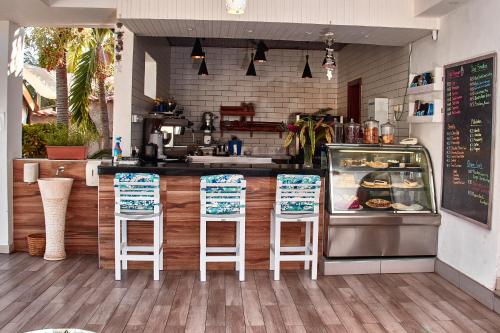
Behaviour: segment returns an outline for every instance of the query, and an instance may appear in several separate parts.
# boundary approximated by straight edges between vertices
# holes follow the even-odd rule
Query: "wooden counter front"
[[[38,184],[28,184],[23,182],[23,167],[25,163],[39,163],[39,177],[54,177],[58,166],[64,166],[65,170],[60,176],[74,179],[68,203],[66,218],[65,247],[68,254],[98,254],[97,237],[98,204],[97,195],[97,187],[86,186],[85,177],[85,169],[87,161],[67,161],[40,159],[18,159],[13,161],[13,219],[14,251],[27,251],[27,235],[34,233],[45,233],[45,224],[43,206]]]
[[[200,180],[199,176],[161,176],[161,196],[164,212],[164,269],[169,270],[199,270],[199,248]],[[244,177],[247,181],[246,208],[246,269],[269,269],[270,212],[275,201],[276,177]],[[113,175],[101,175],[99,189],[99,264],[101,268],[114,269],[114,200]],[[234,246],[235,238],[235,230],[234,223],[226,223],[210,222],[207,229],[207,242],[209,246]],[[130,245],[145,244],[152,244],[152,222],[129,222],[128,239]],[[304,223],[287,223],[282,230],[282,245],[302,245],[304,241]],[[324,181],[321,190],[319,250],[320,256],[323,248],[322,242]],[[234,269],[234,263],[208,263],[208,269]],[[129,262],[129,268],[152,268],[152,263],[146,262]],[[303,263],[289,262],[283,262],[282,268],[303,268]]]

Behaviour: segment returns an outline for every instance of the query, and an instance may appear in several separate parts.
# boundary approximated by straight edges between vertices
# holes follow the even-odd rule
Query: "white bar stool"
[[[158,174],[142,173],[117,173],[114,180],[115,196],[115,280],[121,280],[121,269],[127,270],[127,261],[153,261],[154,280],[159,280],[159,271],[163,269],[163,213],[162,206],[160,202],[160,178]],[[129,220],[136,221],[153,222],[153,246],[130,246],[127,242],[127,224]],[[128,254],[129,251],[136,252],[143,252],[148,254]]]
[[[239,281],[245,281],[245,208],[246,182],[242,175],[221,174],[223,175],[201,176],[200,195],[201,210],[200,217],[200,281],[206,281],[206,268],[207,262],[235,262],[236,270],[239,271]],[[207,247],[207,222],[236,222],[236,243],[234,247]],[[235,255],[207,255],[210,253],[227,253]]]
[[[319,216],[319,204],[321,181],[320,177],[316,175],[292,175],[280,174],[277,178],[276,202],[271,213],[270,252],[270,270],[274,270],[274,280],[280,280],[280,261],[304,261],[304,269],[309,270],[309,262],[312,262],[311,279],[317,280],[318,252]],[[304,222],[306,227],[305,232],[305,242],[304,246],[281,246],[281,224],[288,222]],[[284,253],[292,253],[294,252],[302,252],[305,254],[281,254]],[[311,223],[312,225],[312,244],[311,241]]]

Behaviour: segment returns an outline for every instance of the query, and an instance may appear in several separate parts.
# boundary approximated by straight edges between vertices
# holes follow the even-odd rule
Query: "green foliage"
[[[35,124],[23,125],[22,132],[22,153],[24,158],[46,158],[45,139],[45,135],[50,132],[53,124],[40,123],[42,124]]]
[[[108,76],[112,75],[114,54],[113,41],[113,35],[110,29],[97,28],[89,29],[89,31],[82,44],[82,50],[74,68],[74,79],[71,88],[69,99],[69,103],[71,107],[71,114],[72,120],[76,125],[95,132],[96,128],[89,114],[89,100],[95,90],[95,82],[100,79],[103,80]]]
[[[73,126],[68,127],[68,126],[61,124],[55,124],[51,123],[47,132],[43,136],[46,145],[51,146],[81,146],[86,145],[97,140],[97,136],[95,132],[94,132]]]
[[[287,125],[289,131],[285,139],[284,146],[287,147],[290,145],[295,137],[298,137],[301,146],[303,149],[306,145],[310,146],[312,151],[314,152],[318,143],[323,139],[330,143],[332,142],[334,134],[333,128],[329,125],[323,122],[323,120],[316,121],[309,117],[307,117],[296,121],[295,123]]]
[[[38,64],[42,67],[50,71],[54,69],[58,66],[64,64],[68,50],[82,42],[83,35],[79,29],[75,28],[36,27],[29,30],[25,40],[28,49],[35,49],[38,54]]]

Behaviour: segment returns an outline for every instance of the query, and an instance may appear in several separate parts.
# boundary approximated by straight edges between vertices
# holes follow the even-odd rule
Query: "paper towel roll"
[[[39,172],[39,163],[25,163],[24,165],[23,174],[23,178],[24,182],[29,183],[36,183],[38,178]]]

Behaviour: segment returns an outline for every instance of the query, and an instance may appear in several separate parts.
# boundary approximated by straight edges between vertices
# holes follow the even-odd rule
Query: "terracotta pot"
[[[57,160],[85,160],[87,157],[87,146],[46,146],[47,154],[48,159]]]

